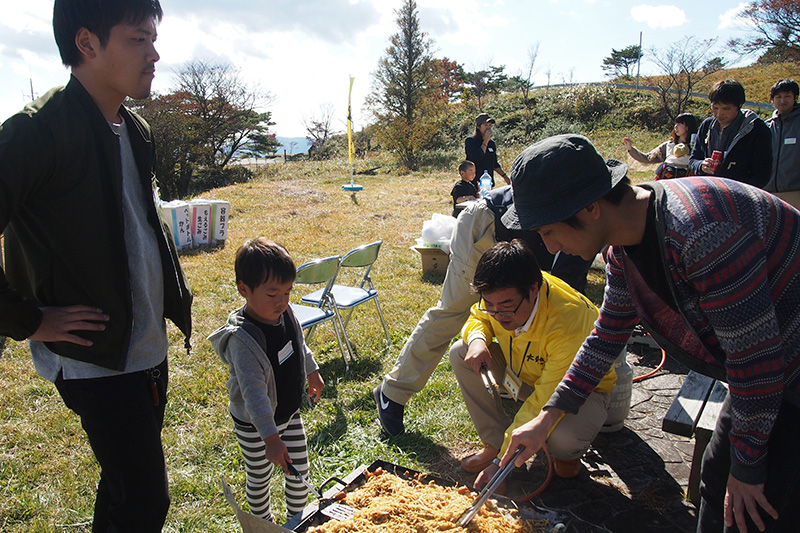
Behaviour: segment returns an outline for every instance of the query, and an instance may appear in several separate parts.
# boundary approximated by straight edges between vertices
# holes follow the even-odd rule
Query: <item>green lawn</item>
[[[212,191],[203,197],[229,200],[232,206],[227,246],[184,253],[182,263],[195,293],[193,347],[187,356],[177,329],[171,326],[171,375],[164,441],[171,486],[172,503],[165,531],[237,531],[238,525],[220,490],[219,476],[226,478],[243,504],[244,471],[227,412],[226,370],[205,339],[241,301],[233,282],[233,257],[237,246],[247,238],[263,235],[285,244],[298,265],[308,260],[345,251],[380,238],[385,242],[372,272],[392,338],[392,347],[386,351],[383,332],[372,304],[357,309],[348,330],[359,359],[346,374],[330,325],[321,326],[310,341],[327,385],[320,403],[302,412],[309,439],[312,464],[311,479],[316,485],[331,474],[345,475],[359,465],[379,459],[445,475],[454,470],[455,458],[477,445],[477,439],[445,357],[423,392],[415,396],[407,407],[407,434],[390,441],[381,438],[370,392],[388,370],[423,311],[438,300],[442,277],[422,277],[420,257],[410,249],[430,214],[451,212],[450,190],[456,173],[380,174],[355,178],[365,188],[353,197],[340,188],[350,180],[347,161],[321,163],[293,163],[277,165],[264,172],[255,181]],[[98,471],[77,417],[65,408],[53,386],[35,375],[26,343],[6,341],[0,360],[0,532],[89,531]],[[599,134],[596,143],[605,156],[623,157],[621,135]],[[590,297],[597,302],[602,293],[602,275],[592,274]],[[633,142],[648,151],[661,140],[641,133]],[[504,149],[502,163],[508,169],[516,149]],[[282,491],[276,485],[275,510],[282,512]],[[366,169],[377,165],[359,162]],[[650,169],[634,173],[646,176]]]

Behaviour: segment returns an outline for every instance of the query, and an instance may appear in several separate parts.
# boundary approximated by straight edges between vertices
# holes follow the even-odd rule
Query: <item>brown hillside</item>
[[[713,84],[720,80],[731,78],[736,79],[744,86],[748,100],[765,103],[769,102],[769,91],[771,87],[777,80],[785,78],[792,78],[800,81],[800,67],[798,63],[787,62],[767,65],[754,64],[746,67],[724,69],[706,78],[695,87],[694,92],[701,93],[707,93]],[[650,80],[658,80],[660,76],[644,77],[645,83],[651,83]]]

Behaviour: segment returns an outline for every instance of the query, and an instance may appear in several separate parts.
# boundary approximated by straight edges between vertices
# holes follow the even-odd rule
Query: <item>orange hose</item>
[[[553,477],[554,471],[553,459],[546,445],[545,444],[542,448],[548,460],[548,475],[542,484],[533,491],[515,500],[515,501],[520,503],[528,501],[542,493],[549,484]],[[633,378],[632,382],[639,382],[652,376],[662,369],[666,361],[666,352],[661,348],[662,357],[660,362],[656,368],[647,374]]]
[[[547,457],[548,463],[548,475],[542,484],[535,490],[515,500],[515,501],[520,503],[529,501],[529,500],[542,493],[549,484],[552,478],[554,471],[553,460],[549,451],[546,445],[543,445],[542,449]]]
[[[662,358],[660,363],[655,369],[648,373],[641,376],[638,376],[632,379],[632,382],[638,382],[648,378],[652,376],[661,370],[665,363],[666,359],[666,355],[665,350],[661,349],[662,354]]]

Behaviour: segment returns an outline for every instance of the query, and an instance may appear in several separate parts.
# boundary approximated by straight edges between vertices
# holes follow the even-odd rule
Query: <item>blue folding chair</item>
[[[310,342],[311,337],[316,326],[328,321],[332,322],[338,345],[347,370],[349,370],[349,364],[342,345],[342,336],[347,346],[350,360],[355,361],[336,305],[331,290],[338,272],[340,256],[336,255],[312,261],[298,267],[295,285],[300,284],[317,285],[324,284],[323,288],[314,293],[319,293],[320,298],[311,305],[305,305],[301,303],[290,303],[292,309],[304,330],[309,329],[305,339]]]
[[[335,283],[327,294],[332,295],[336,307],[340,310],[349,310],[343,322],[343,329],[347,325],[352,315],[354,308],[371,300],[375,302],[379,317],[383,327],[386,338],[387,347],[391,345],[391,341],[378,299],[378,292],[375,288],[370,277],[370,272],[373,264],[377,258],[382,242],[380,240],[361,246],[352,250],[343,256],[339,262],[339,269],[350,268],[364,268],[364,273],[358,286],[352,286]],[[325,288],[302,297],[301,301],[308,304],[318,305],[325,298]]]

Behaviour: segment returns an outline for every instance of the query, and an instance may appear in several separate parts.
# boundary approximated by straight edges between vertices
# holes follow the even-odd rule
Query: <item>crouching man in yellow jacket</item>
[[[563,377],[598,316],[598,308],[562,280],[540,271],[533,253],[522,240],[495,244],[481,256],[471,287],[482,299],[470,309],[470,316],[462,330],[462,338],[451,347],[449,357],[469,413],[483,444],[483,450],[461,459],[462,468],[471,473],[481,472],[474,485],[478,487],[490,479],[498,467],[491,461],[505,452],[512,431],[537,416]],[[580,457],[586,452],[607,418],[610,401],[609,395],[616,383],[616,373],[611,369],[576,415],[566,414],[554,428],[547,440],[548,447],[555,460],[556,474],[562,477],[575,477],[581,469]],[[523,402],[512,423],[487,390],[480,372],[482,367],[489,370],[497,383],[515,399]]]

